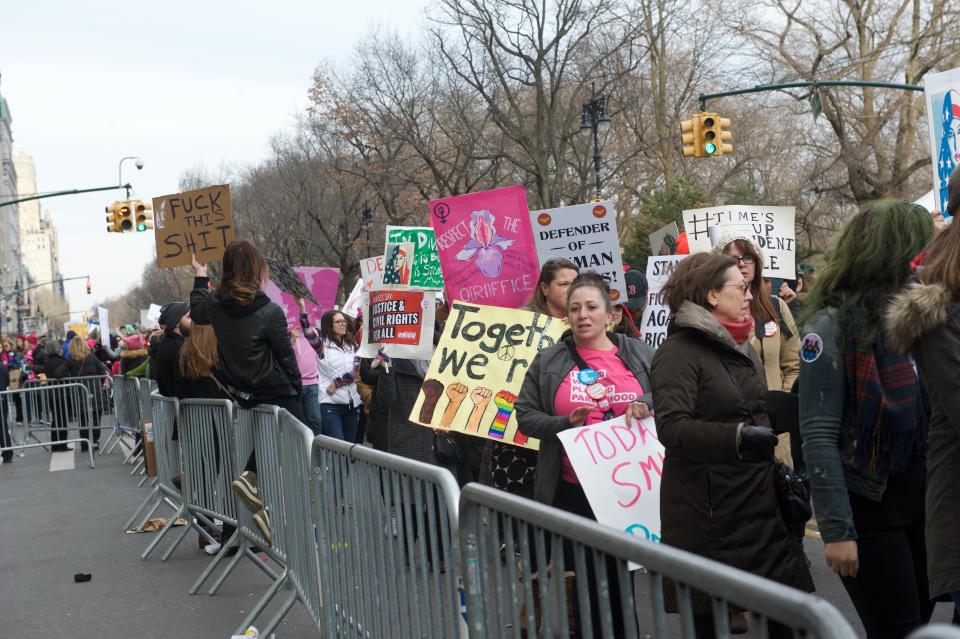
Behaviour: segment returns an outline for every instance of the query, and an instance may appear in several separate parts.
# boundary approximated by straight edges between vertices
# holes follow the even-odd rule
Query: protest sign
[[[364,322],[359,356],[372,358],[376,356],[380,346],[389,357],[413,359],[429,359],[433,353],[433,344],[436,297],[435,292],[391,290],[369,291],[363,314]]]
[[[959,211],[948,211],[946,206],[948,200],[947,185],[949,177],[954,169],[960,162],[960,144],[958,136],[960,132],[960,68],[940,73],[926,75],[924,79],[924,89],[928,118],[933,174],[933,180],[936,208],[940,210],[946,218],[955,215]]]
[[[158,267],[166,268],[191,264],[191,255],[195,254],[200,262],[207,263],[221,259],[226,245],[234,239],[231,199],[228,185],[220,185],[203,189],[153,198],[153,210],[155,214],[155,236]]]
[[[598,522],[647,540],[659,542],[661,537],[660,510],[660,490],[665,449],[656,436],[654,417],[649,417],[628,427],[623,416],[611,420],[591,425],[559,431],[558,436],[570,461]]]
[[[409,287],[414,289],[435,290],[443,289],[443,279],[439,256],[437,252],[435,234],[433,228],[427,227],[412,227],[386,226],[386,243],[409,242],[413,247],[413,258],[407,261],[411,269]]]
[[[378,290],[382,288],[384,268],[384,256],[380,255],[366,258],[360,261],[360,267],[361,279],[363,283],[363,289],[365,292],[371,290]]]
[[[107,308],[98,306],[98,317],[100,329],[100,341],[104,348],[110,349],[109,312]]]
[[[683,211],[683,221],[691,253],[708,251],[712,248],[710,227],[721,226],[720,237],[726,232],[741,232],[750,237],[755,246],[764,256],[763,277],[771,278],[794,279],[796,271],[795,208],[791,207],[729,205],[724,206],[687,210]]]
[[[64,325],[65,333],[72,331],[86,341],[88,337],[90,324],[86,323],[69,323]]]
[[[648,235],[651,246],[651,255],[659,256],[676,254],[677,246],[677,242],[679,235],[679,229],[676,221],[671,223]]]
[[[668,255],[666,256],[650,256],[647,263],[646,276],[648,284],[647,302],[642,315],[640,329],[644,342],[654,348],[658,348],[666,338],[670,314],[669,309],[662,298],[661,291],[669,279],[676,267],[688,255]]]
[[[323,313],[334,308],[339,282],[339,269],[326,267],[294,267],[293,271],[312,293],[320,305],[304,298],[305,310],[308,316],[308,323],[312,326],[317,326]],[[281,306],[287,319],[289,325],[299,326],[300,307],[294,295],[282,290],[271,280],[266,281],[263,290],[271,300]]]
[[[359,277],[354,287],[340,311],[353,318],[357,317],[364,302],[364,296],[366,295],[363,290],[363,281]]]
[[[551,259],[564,258],[576,264],[581,270],[599,273],[609,283],[613,302],[626,300],[627,294],[617,227],[615,210],[609,202],[594,202],[587,204],[530,212],[529,216],[540,266]]]
[[[514,406],[527,369],[539,351],[556,343],[566,327],[561,321],[544,314],[454,301],[442,336],[433,357],[419,396],[410,415],[410,420],[428,427],[446,429],[538,450],[539,440],[528,439],[518,432]]]
[[[531,230],[525,193],[522,185],[430,201],[431,222],[436,234],[436,241],[442,269],[447,300],[483,304],[494,303],[500,307],[519,308],[526,304],[535,288],[538,277],[538,263]]]
[[[413,243],[405,241],[401,242],[388,242],[385,246],[382,288],[409,288],[412,272],[411,266],[414,260],[415,249]]]

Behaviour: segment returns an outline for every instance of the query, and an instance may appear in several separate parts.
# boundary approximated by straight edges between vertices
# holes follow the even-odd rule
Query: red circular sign
[[[606,208],[601,205],[596,205],[593,210],[593,215],[597,218],[603,218],[606,214]]]
[[[542,226],[546,226],[550,224],[552,220],[551,216],[546,213],[542,213],[537,217],[538,223]]]

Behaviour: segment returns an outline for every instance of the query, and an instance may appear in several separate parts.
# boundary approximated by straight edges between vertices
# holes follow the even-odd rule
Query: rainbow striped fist
[[[514,404],[516,400],[516,395],[505,390],[501,390],[495,395],[494,400],[497,410],[488,432],[489,437],[503,440],[505,433],[507,424],[514,410]]]

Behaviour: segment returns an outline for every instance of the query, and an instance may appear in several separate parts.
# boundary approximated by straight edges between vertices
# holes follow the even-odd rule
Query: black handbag
[[[774,474],[774,486],[780,512],[787,530],[793,535],[802,530],[813,515],[810,499],[810,491],[809,482],[784,463],[779,461],[775,461]],[[752,412],[747,405],[741,389],[723,359],[718,356],[740,399],[742,411],[747,414],[752,425],[757,425]]]
[[[436,430],[434,433],[434,453],[438,461],[446,465],[453,465],[459,462],[462,452],[458,442],[452,433],[442,433]]]
[[[783,462],[777,462],[775,468],[774,483],[780,511],[788,531],[793,532],[804,529],[807,522],[811,519],[813,514],[810,499],[810,491],[809,482]]]

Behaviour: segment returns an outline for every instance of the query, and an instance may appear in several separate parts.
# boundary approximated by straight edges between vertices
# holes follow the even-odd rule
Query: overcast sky
[[[0,92],[8,101],[13,120],[14,146],[34,155],[40,192],[117,184],[118,163],[123,156],[139,155],[146,166],[138,172],[132,160],[123,164],[123,179],[133,184],[136,196],[148,202],[152,197],[176,192],[179,175],[186,169],[202,166],[215,170],[222,164],[247,165],[266,157],[270,136],[288,128],[305,108],[313,70],[322,61],[349,62],[354,44],[374,27],[388,27],[405,36],[418,34],[428,0],[389,0],[331,1],[171,0],[161,3],[59,0],[3,3],[0,47]],[[104,207],[123,192],[106,192],[47,199],[41,205],[50,211],[59,233],[63,276],[91,275],[94,295],[86,296],[82,281],[66,284],[72,310],[84,310],[93,302],[122,293],[136,283],[144,265],[155,257],[153,233],[107,234]]]

